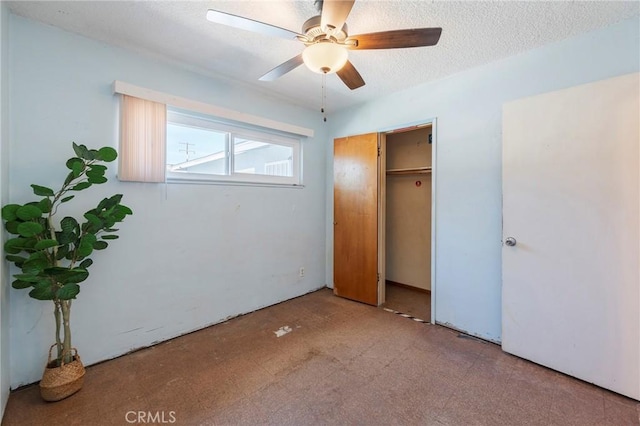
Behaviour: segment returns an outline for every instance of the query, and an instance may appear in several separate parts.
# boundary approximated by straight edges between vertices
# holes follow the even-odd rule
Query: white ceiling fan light
[[[346,49],[340,45],[327,40],[318,42],[307,46],[302,53],[302,57],[305,64],[311,71],[321,74],[330,74],[335,73],[344,67],[348,60],[348,53]]]

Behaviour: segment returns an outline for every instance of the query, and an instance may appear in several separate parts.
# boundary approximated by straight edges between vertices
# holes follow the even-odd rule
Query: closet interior
[[[385,241],[385,307],[428,321],[431,319],[431,251],[432,175],[432,125],[387,133],[385,139]]]

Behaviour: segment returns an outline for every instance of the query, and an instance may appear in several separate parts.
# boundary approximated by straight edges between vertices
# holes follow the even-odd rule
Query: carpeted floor
[[[324,289],[140,351],[88,368],[84,388],[68,399],[54,403],[43,403],[34,385],[11,393],[2,425],[123,425],[144,423],[186,425],[579,425],[639,425],[640,403],[504,353],[499,346],[474,339],[460,338],[458,333],[443,327],[411,321],[378,308],[335,297],[329,289]],[[287,326],[291,331],[278,338],[275,332]]]
[[[388,282],[386,284],[386,300],[383,306],[390,309],[401,312],[423,320],[429,322],[431,321],[431,294],[415,289],[395,285]]]

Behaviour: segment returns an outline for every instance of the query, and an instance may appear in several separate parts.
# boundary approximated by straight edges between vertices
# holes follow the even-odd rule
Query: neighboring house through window
[[[209,181],[226,181],[300,185],[300,140],[286,135],[254,128],[243,127],[223,123],[211,118],[170,110],[167,114],[167,180],[172,181],[186,180]]]

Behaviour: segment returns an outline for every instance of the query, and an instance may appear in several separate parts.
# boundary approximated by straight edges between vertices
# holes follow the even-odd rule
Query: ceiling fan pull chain
[[[326,72],[322,74],[322,95],[321,108],[321,112],[323,115],[323,122],[327,121],[325,109],[326,97]]]

